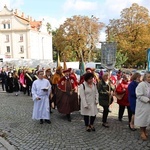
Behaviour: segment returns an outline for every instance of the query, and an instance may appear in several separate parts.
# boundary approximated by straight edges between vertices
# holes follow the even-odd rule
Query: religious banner
[[[148,49],[147,52],[147,62],[148,66],[147,67],[148,71],[150,71],[150,49]]]
[[[117,46],[115,42],[108,42],[110,43],[106,42],[102,42],[101,45],[101,63],[103,67],[109,70],[110,70],[114,69],[116,62],[116,52]]]

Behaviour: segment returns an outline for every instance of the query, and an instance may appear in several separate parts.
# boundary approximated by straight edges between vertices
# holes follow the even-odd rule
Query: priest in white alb
[[[33,82],[32,89],[32,97],[34,102],[33,111],[32,119],[36,120],[40,120],[40,124],[43,124],[45,119],[45,122],[49,124],[51,123],[50,118],[50,111],[49,100],[49,96],[51,92],[51,86],[48,80],[43,78],[44,73],[43,70],[39,70],[37,74],[38,74],[38,79]]]

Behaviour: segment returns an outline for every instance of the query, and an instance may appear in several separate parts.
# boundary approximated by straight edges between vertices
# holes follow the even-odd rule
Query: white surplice
[[[32,87],[32,97],[34,102],[33,111],[32,119],[38,120],[43,119],[51,120],[50,119],[50,110],[49,101],[49,97],[51,90],[51,86],[48,80],[46,79],[38,79],[34,81]],[[47,89],[49,90],[45,92],[43,89]],[[38,96],[41,100],[37,100]]]

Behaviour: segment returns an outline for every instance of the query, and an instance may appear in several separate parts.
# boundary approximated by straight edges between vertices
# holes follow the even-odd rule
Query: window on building
[[[24,53],[24,46],[20,46],[20,53]]]
[[[10,46],[6,46],[6,52],[9,53],[10,53]]]
[[[6,35],[6,42],[9,42],[9,35]]]
[[[3,28],[6,29],[6,24],[3,24]]]
[[[23,42],[23,34],[20,34],[20,42]]]
[[[7,24],[8,28],[9,30],[10,28],[10,24]]]

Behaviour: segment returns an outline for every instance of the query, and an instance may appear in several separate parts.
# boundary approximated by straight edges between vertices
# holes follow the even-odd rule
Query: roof
[[[29,22],[31,27],[33,30],[37,30],[37,32],[40,28],[42,24],[42,21],[31,21]]]
[[[32,20],[32,17],[25,17],[23,12],[21,12],[16,9],[14,10],[16,11],[11,10],[11,11],[8,9],[6,5],[5,5],[2,11],[0,11],[0,12],[4,11],[4,14],[9,14],[10,16],[10,14],[15,16],[20,23],[21,21],[21,23],[26,25],[30,25],[31,29],[32,30],[39,31],[41,26],[42,26],[42,21],[40,21]]]
[[[19,21],[23,23],[23,24],[27,24],[28,25],[29,24],[29,20],[23,18],[17,15],[15,15]]]
[[[34,21],[36,20],[32,21],[32,17],[25,18],[23,12],[22,15],[20,15],[16,12],[14,12],[14,15],[18,18],[16,19],[20,19],[18,20],[24,24],[29,25],[30,25],[31,29],[36,31],[40,31],[39,30],[42,24],[42,21]]]

